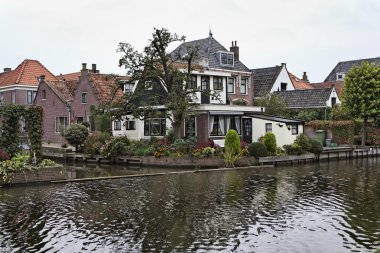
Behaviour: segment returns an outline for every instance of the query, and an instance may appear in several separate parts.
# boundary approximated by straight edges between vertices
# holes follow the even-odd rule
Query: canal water
[[[204,172],[141,178],[8,188],[0,189],[0,252],[198,252],[373,252],[380,247],[380,158],[367,159],[272,168]]]

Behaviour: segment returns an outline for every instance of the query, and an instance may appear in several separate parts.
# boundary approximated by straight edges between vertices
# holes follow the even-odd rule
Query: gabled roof
[[[241,62],[234,57],[234,65],[232,66],[225,65],[221,65],[219,61],[217,52],[221,51],[224,52],[230,52],[216,40],[211,36],[203,39],[186,42],[183,43],[178,47],[171,53],[172,57],[180,56],[180,57],[184,56],[187,52],[187,48],[194,48],[199,47],[198,55],[198,59],[193,62],[196,64],[198,64],[207,68],[222,69],[240,71],[249,72],[249,69]]]
[[[45,83],[67,106],[70,106],[74,96],[76,90],[79,84],[79,81],[45,81]]]
[[[56,77],[60,80],[67,81],[75,80],[79,80],[80,75],[81,77],[81,72],[74,72],[76,73],[61,74],[58,76]]]
[[[89,73],[89,79],[91,84],[95,89],[98,100],[103,103],[106,102],[117,102],[121,100],[123,96],[123,92],[118,83],[119,80],[128,80],[128,77],[123,76],[111,75],[95,73]]]
[[[315,88],[328,88],[335,87],[337,93],[339,97],[343,95],[343,93],[344,81],[340,80],[338,81],[325,82],[319,83],[312,83],[311,85]]]
[[[304,80],[299,78],[292,74],[293,73],[288,72],[289,74],[289,76],[295,89],[314,89],[314,87],[308,82]]]
[[[346,73],[354,66],[360,65],[362,62],[367,61],[370,63],[373,63],[380,66],[380,57],[375,57],[377,58],[360,59],[356,60],[346,61],[339,62],[331,72],[326,78],[324,82],[335,81],[337,80],[337,74],[340,73]]]
[[[38,61],[36,60],[25,59],[16,69],[9,71],[0,73],[0,87],[5,86],[17,84],[20,85],[29,85],[38,86],[39,83],[38,78],[39,76],[44,75],[46,80],[53,81],[58,81],[58,79],[43,65]]]
[[[323,88],[319,89],[306,89],[302,90],[282,91],[278,91],[274,93],[283,98],[288,108],[323,108],[327,106],[326,103],[330,96],[333,88]]]
[[[253,75],[254,96],[257,97],[263,96],[270,92],[274,84],[282,69],[282,66],[276,66],[272,67],[255,69],[252,69],[251,71]]]

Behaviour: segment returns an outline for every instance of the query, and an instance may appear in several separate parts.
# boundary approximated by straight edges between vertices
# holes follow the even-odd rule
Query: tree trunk
[[[364,117],[363,120],[362,134],[362,138],[361,145],[363,146],[367,145],[365,144],[366,142],[366,131],[368,119],[368,117]]]

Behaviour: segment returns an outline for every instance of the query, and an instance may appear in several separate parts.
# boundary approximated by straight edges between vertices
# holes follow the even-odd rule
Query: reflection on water
[[[315,164],[280,168],[199,173],[76,183],[30,187],[19,187],[7,189],[0,189],[0,252],[128,252],[151,251],[178,252],[189,251],[208,252],[212,251],[257,252],[371,252],[380,246],[380,162],[376,158],[362,161],[344,161],[318,165]]]

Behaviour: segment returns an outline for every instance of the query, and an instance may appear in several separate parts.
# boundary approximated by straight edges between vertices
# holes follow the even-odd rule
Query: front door
[[[201,104],[210,104],[210,77],[208,76],[202,76],[201,79]]]
[[[250,118],[244,118],[242,119],[243,127],[243,141],[247,143],[252,143],[252,119]]]

